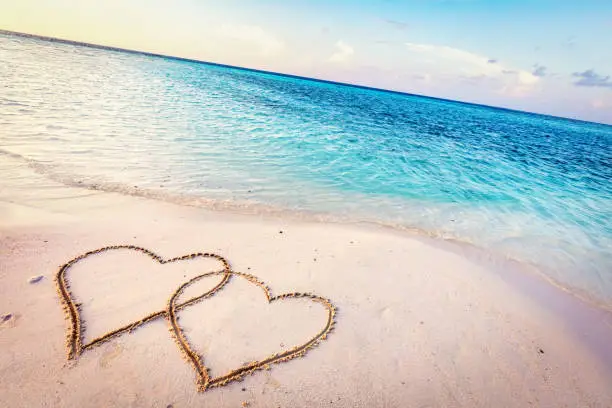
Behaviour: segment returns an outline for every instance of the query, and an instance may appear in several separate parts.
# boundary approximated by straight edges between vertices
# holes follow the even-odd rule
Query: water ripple
[[[2,152],[26,158],[42,172],[52,172],[54,177],[93,185],[134,186],[146,191],[277,206],[300,211],[314,211],[417,228],[471,242],[489,250],[541,266],[553,279],[612,301],[612,127],[424,98],[372,91],[187,62],[0,35],[0,120]]]

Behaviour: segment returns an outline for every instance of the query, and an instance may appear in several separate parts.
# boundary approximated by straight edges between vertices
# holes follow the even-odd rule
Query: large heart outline
[[[269,287],[253,275],[235,271],[229,271],[231,275],[239,276],[260,287],[263,291],[269,304],[273,302],[291,298],[307,298],[324,306],[328,312],[327,321],[324,327],[314,336],[307,341],[284,352],[272,354],[262,360],[249,363],[220,376],[211,378],[201,356],[195,350],[190,344],[182,327],[178,324],[177,313],[181,308],[182,303],[177,304],[177,300],[187,287],[208,276],[220,275],[225,272],[216,271],[207,273],[197,276],[182,284],[174,293],[169,301],[166,316],[170,324],[174,338],[181,350],[196,372],[198,391],[203,392],[210,388],[224,386],[231,382],[240,380],[246,376],[254,373],[259,370],[266,369],[272,364],[284,362],[303,356],[311,349],[317,346],[321,340],[325,340],[327,335],[334,329],[336,309],[329,299],[310,293],[294,292],[273,296]]]
[[[197,258],[214,258],[223,264],[223,271],[217,271],[215,275],[223,275],[222,279],[215,287],[200,295],[174,306],[179,310],[203,300],[213,295],[229,282],[232,275],[229,262],[220,255],[212,253],[195,253],[184,255],[169,259],[165,259],[148,249],[132,245],[113,245],[87,252],[71,260],[62,266],[56,276],[56,287],[70,325],[66,341],[68,359],[75,359],[85,351],[112,339],[126,332],[130,332],[146,323],[166,315],[167,308],[150,314],[136,321],[123,326],[94,339],[87,344],[83,344],[84,329],[81,315],[80,304],[76,302],[75,298],[70,289],[70,285],[67,279],[67,274],[71,267],[80,261],[93,255],[112,250],[127,249],[142,252],[162,265]]]

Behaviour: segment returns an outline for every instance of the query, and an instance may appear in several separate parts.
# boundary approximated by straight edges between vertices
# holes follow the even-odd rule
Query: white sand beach
[[[534,275],[515,278],[462,254],[460,246],[375,227],[317,222],[272,216],[247,215],[185,206],[136,197],[69,187],[29,175],[27,180],[18,176],[0,181],[0,313],[4,315],[0,328],[0,406],[13,407],[369,407],[612,407],[612,366],[606,354],[605,336],[612,340],[612,317],[553,287]],[[182,356],[163,317],[84,352],[76,360],[67,361],[66,338],[68,327],[54,280],[60,266],[89,250],[122,244],[143,247],[166,259],[197,252],[214,252],[228,259],[234,271],[252,274],[266,283],[274,295],[290,292],[309,292],[329,299],[337,309],[335,330],[303,357],[277,364],[227,385],[197,392],[195,370]],[[179,323],[213,377],[306,342],[326,324],[326,309],[306,298],[268,303],[260,288],[236,276],[214,296],[178,312]],[[197,275],[222,268],[217,260],[197,259],[162,265],[141,253],[124,249],[94,255],[73,265],[68,276],[76,301],[83,304],[84,342],[164,308],[178,285]],[[221,280],[212,276],[189,288],[181,299],[207,291]],[[40,275],[44,278],[30,284],[29,279]],[[547,287],[539,297],[537,287]],[[561,310],[575,310],[575,317]]]

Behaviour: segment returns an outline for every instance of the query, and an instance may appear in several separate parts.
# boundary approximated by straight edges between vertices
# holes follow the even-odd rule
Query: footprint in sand
[[[0,328],[12,328],[16,326],[19,318],[19,315],[12,313],[6,313],[8,314],[4,314],[0,315]]]
[[[33,284],[39,283],[39,282],[43,280],[44,276],[42,275],[37,275],[39,276],[34,276],[28,279],[28,283]]]
[[[108,348],[103,354],[100,358],[99,363],[99,365],[103,368],[105,368],[109,366],[112,361],[120,355],[121,355],[123,351],[123,347],[120,346],[122,345],[117,344],[112,347],[113,348]]]

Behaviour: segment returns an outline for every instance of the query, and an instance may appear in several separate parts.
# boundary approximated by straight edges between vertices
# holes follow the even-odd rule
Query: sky
[[[0,29],[48,36],[265,70],[388,89],[412,93],[612,124],[612,0],[256,0],[0,0]]]

